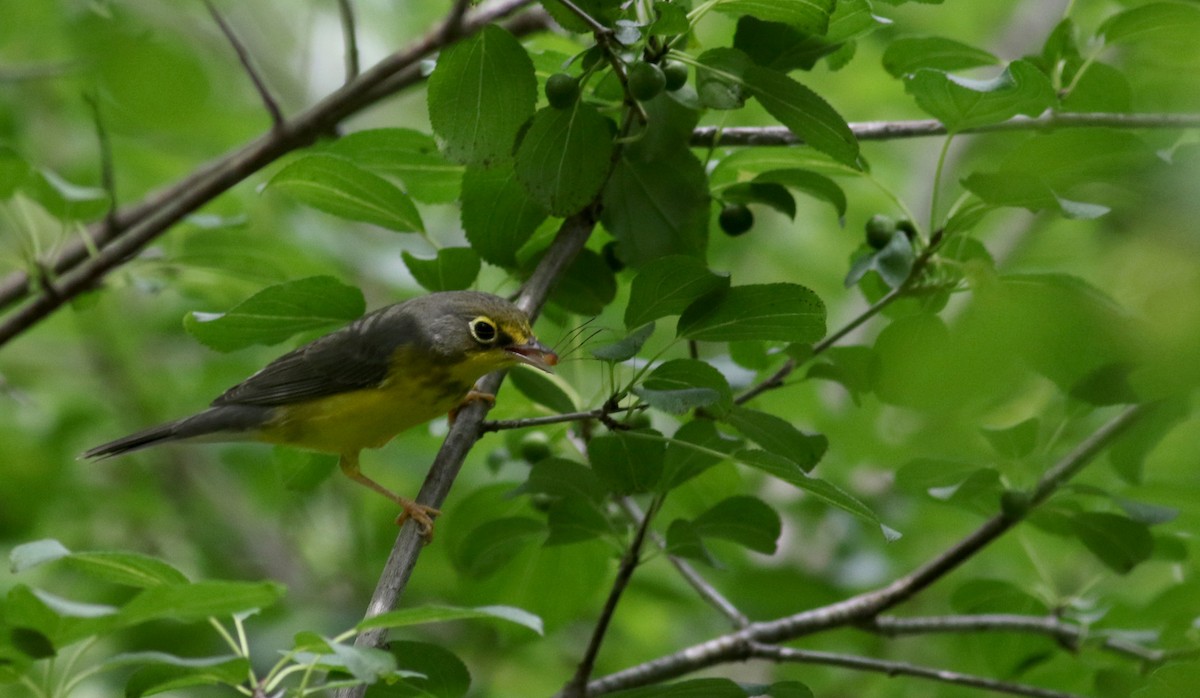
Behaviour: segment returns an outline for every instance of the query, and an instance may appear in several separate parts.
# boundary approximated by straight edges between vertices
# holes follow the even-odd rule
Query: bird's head
[[[558,356],[535,337],[526,313],[510,302],[495,295],[473,291],[454,291],[430,294],[418,300],[423,307],[413,309],[426,323],[429,337],[438,353],[451,358],[462,365],[463,373],[478,376],[499,369],[522,363],[550,373],[558,360]]]

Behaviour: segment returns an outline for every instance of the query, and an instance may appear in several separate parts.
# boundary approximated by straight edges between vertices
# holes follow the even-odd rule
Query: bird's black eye
[[[470,322],[469,327],[471,333],[474,339],[482,344],[491,344],[495,342],[497,338],[497,328],[493,321],[485,317],[477,317]]]

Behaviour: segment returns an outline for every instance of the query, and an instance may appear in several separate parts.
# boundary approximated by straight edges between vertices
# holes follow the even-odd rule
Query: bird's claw
[[[431,543],[433,539],[434,518],[441,514],[439,509],[407,500],[400,502],[402,510],[396,519],[396,526],[402,526],[406,520],[411,519],[415,524],[425,544]]]

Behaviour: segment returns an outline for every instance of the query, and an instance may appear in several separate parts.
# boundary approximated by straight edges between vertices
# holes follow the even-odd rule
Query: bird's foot
[[[488,403],[490,407],[495,405],[496,398],[494,394],[478,391],[471,389],[460,403],[450,410],[448,414],[448,420],[451,427],[455,422],[459,412],[465,407],[472,402],[480,401]]]
[[[433,539],[434,518],[441,514],[440,510],[399,496],[396,501],[402,508],[402,512],[396,517],[396,526],[402,526],[406,520],[411,519],[416,525],[425,544],[431,543]]]

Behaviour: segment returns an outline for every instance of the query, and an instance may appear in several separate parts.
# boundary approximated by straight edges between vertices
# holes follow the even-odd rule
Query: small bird
[[[283,355],[215,399],[209,408],[191,416],[155,426],[88,450],[82,457],[102,459],[173,441],[261,441],[339,455],[339,467],[346,476],[388,497],[402,508],[397,524],[411,517],[427,542],[432,539],[433,518],[441,512],[394,493],[360,472],[359,453],[364,448],[380,448],[400,432],[447,413],[453,419],[460,407],[475,399],[494,403],[494,395],[473,391],[474,382],[487,373],[523,363],[551,373],[559,357],[535,338],[526,314],[507,300],[482,292],[456,291],[435,293],[378,309],[346,326]]]

